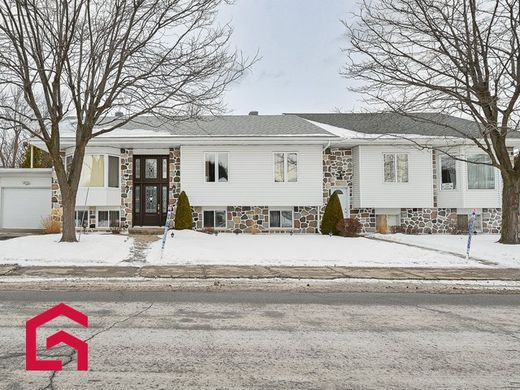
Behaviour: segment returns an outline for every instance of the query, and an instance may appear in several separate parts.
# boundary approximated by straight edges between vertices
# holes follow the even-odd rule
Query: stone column
[[[120,165],[121,197],[121,226],[123,229],[127,229],[132,226],[133,198],[133,149],[121,149]]]

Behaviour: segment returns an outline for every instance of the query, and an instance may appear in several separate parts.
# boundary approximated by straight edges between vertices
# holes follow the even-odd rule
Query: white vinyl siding
[[[213,206],[217,204],[251,206],[321,206],[323,201],[323,176],[322,145],[244,145],[200,146],[191,145],[181,147],[181,189],[186,192],[193,206]],[[217,185],[205,182],[205,153],[222,151],[227,150],[230,181],[224,185]],[[274,179],[274,153],[297,153],[297,182],[278,183]]]
[[[419,150],[412,147],[398,146],[379,146],[361,145],[353,150],[354,173],[353,178],[353,208],[428,208],[433,207],[433,169],[431,152],[426,150]],[[385,182],[385,155],[401,156],[406,154],[407,158],[401,157],[395,158],[393,168],[401,172],[397,174],[394,182]],[[401,167],[396,166],[400,160]],[[396,181],[400,177],[401,182]]]

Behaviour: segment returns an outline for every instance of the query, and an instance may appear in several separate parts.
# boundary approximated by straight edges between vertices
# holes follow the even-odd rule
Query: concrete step
[[[156,226],[135,226],[128,229],[128,233],[130,234],[141,235],[160,235],[164,233],[164,227]]]

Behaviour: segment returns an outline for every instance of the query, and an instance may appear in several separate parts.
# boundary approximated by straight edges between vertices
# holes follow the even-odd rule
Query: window
[[[457,214],[457,230],[462,233],[467,233],[469,228],[470,215],[466,214]],[[481,232],[482,230],[482,215],[477,213],[474,227],[474,231],[477,232]]]
[[[203,215],[203,226],[206,228],[226,228],[226,210],[204,210]]]
[[[67,157],[66,155],[66,169],[67,173],[71,173],[70,172],[72,168],[73,155],[72,157],[72,155],[68,155]]]
[[[376,217],[376,231],[382,234],[386,234],[391,232],[393,227],[397,227],[400,226],[400,215],[396,214],[377,214]]]
[[[150,159],[145,159],[145,178],[148,179],[156,179],[158,176],[158,171],[157,160],[156,158],[152,158]]]
[[[119,188],[119,157],[112,156],[108,156],[109,169],[108,172],[108,186],[114,188]]]
[[[134,169],[134,174],[136,179],[140,179],[141,177],[141,160],[142,159],[138,158],[136,160],[135,158]]]
[[[468,159],[467,169],[468,181],[468,189],[495,189],[495,171],[492,165],[483,165],[492,163],[488,155],[482,154],[477,155],[469,156]]]
[[[80,186],[85,187],[104,187],[104,177],[105,173],[104,168],[104,155],[85,155],[80,179]]]
[[[270,210],[270,228],[293,228],[293,210]]]
[[[441,190],[456,190],[456,161],[454,158],[447,156],[443,156],[440,158],[441,172]]]
[[[119,227],[120,225],[120,217],[119,210],[99,210],[98,213],[97,227],[100,228]]]
[[[76,210],[75,213],[75,226],[80,228],[85,227],[83,226],[88,227],[89,223],[89,214],[88,210]]]
[[[297,153],[291,152],[287,153],[283,152],[284,153],[278,152],[280,153],[274,153],[274,182],[297,182]]]
[[[209,152],[205,154],[205,182],[228,182],[228,152]]]
[[[384,154],[384,181],[392,183],[404,183],[408,182],[408,154]]]

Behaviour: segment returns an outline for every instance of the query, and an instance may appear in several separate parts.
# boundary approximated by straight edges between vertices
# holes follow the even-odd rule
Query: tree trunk
[[[503,181],[502,204],[502,218],[500,242],[504,244],[520,244],[519,235],[519,216],[520,194],[520,175],[502,174]]]
[[[60,186],[62,197],[63,214],[62,219],[63,223],[62,228],[62,236],[60,242],[77,242],[75,227],[75,214],[76,198],[77,190],[73,190],[67,186]]]

